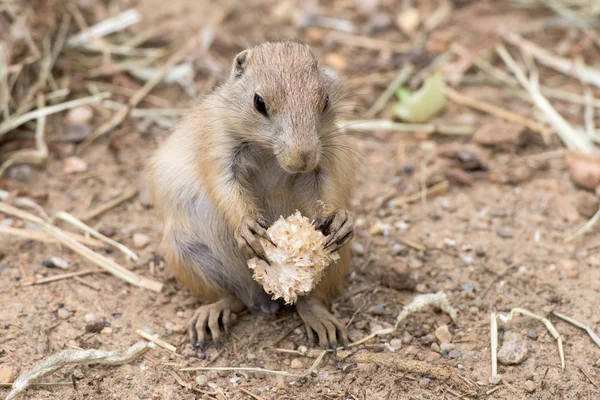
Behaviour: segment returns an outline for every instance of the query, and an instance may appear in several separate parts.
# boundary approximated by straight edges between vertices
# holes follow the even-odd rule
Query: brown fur
[[[179,280],[206,302],[213,302],[224,296],[233,295],[241,299],[248,307],[270,312],[275,310],[270,299],[253,279],[246,263],[248,256],[238,248],[233,237],[244,216],[264,217],[270,224],[280,216],[288,216],[297,209],[312,220],[327,214],[339,207],[349,208],[354,186],[354,160],[343,135],[336,131],[335,120],[339,89],[332,78],[322,71],[308,46],[294,42],[263,43],[241,53],[236,58],[230,78],[202,101],[200,105],[186,117],[153,157],[150,170],[156,206],[164,223],[162,247],[168,265]],[[339,293],[349,262],[349,251],[343,247],[341,260],[330,266],[324,278],[312,295],[326,304]],[[265,99],[269,115],[268,119],[254,109],[253,100],[256,92]],[[311,172],[295,173],[302,159],[315,169]],[[328,96],[327,110],[323,111]]]

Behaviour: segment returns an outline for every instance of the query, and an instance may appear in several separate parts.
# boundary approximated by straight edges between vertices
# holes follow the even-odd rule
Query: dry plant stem
[[[158,346],[167,350],[171,352],[176,353],[177,348],[173,345],[154,336],[142,330],[138,329],[137,331],[136,329],[136,334],[149,341],[152,342]]]
[[[467,48],[462,45],[458,43],[453,43],[451,46],[451,50],[457,54],[462,57],[471,59],[473,64],[481,70],[509,86],[514,87],[518,86],[518,82],[514,78],[508,74],[503,70],[496,67],[480,56],[472,54]]]
[[[0,124],[0,137],[14,129],[15,129],[27,122],[31,120],[50,115],[80,106],[97,102],[107,98],[110,96],[110,92],[103,92],[96,95],[74,100],[69,101],[46,107],[40,110],[33,111],[19,116],[15,116],[7,120]]]
[[[581,60],[571,60],[556,56],[547,50],[538,46],[531,42],[524,39],[516,33],[505,33],[501,36],[508,42],[518,47],[524,52],[535,58],[541,63],[546,66],[554,69],[565,74],[600,88],[600,69],[593,68],[588,66]]]
[[[256,400],[263,400],[262,398],[249,391],[245,389],[240,387],[238,389],[247,395],[251,397]]]
[[[41,115],[37,120],[35,138],[36,150],[29,150],[31,149],[17,151],[10,156],[0,167],[0,177],[2,177],[3,173],[12,165],[16,163],[25,163],[40,164],[46,161],[48,154],[48,149],[45,138],[45,132],[46,116]],[[44,98],[41,93],[38,97],[38,109],[43,109],[44,105]]]
[[[43,232],[27,229],[4,226],[0,226],[0,234],[5,234],[50,244],[59,243],[57,240]],[[68,232],[64,232],[75,240],[89,247],[98,248],[103,248],[103,243],[99,240],[89,238],[76,234]]]
[[[446,193],[449,188],[449,181],[444,180],[421,191],[398,197],[391,200],[387,203],[392,207],[398,207],[402,205],[407,204],[413,203],[419,201],[422,197],[422,192],[427,197]]]
[[[498,336],[497,317],[496,312],[492,312],[490,316],[490,327],[491,349],[492,377],[497,377],[497,363],[498,341]]]
[[[419,243],[413,241],[409,239],[404,238],[400,237],[402,238],[398,238],[398,241],[407,246],[417,250],[420,251],[426,251],[427,247]]]
[[[526,316],[541,322],[545,325],[548,330],[557,341],[561,362],[561,366],[564,371],[565,365],[564,354],[561,336],[548,319],[537,315],[525,309],[519,308],[513,308],[507,316],[498,313],[498,318],[505,323],[510,323],[515,316],[519,314]]]
[[[457,104],[466,106],[495,116],[505,120],[525,126],[527,128],[545,135],[551,133],[551,129],[544,125],[515,113],[490,103],[469,97],[459,93],[449,87],[445,87],[444,92],[449,99]]]
[[[121,195],[115,198],[108,202],[103,204],[87,213],[81,218],[84,221],[88,221],[97,217],[101,215],[107,211],[129,200],[135,196],[138,192],[138,188],[130,188]]]
[[[338,122],[338,126],[348,131],[364,131],[377,130],[399,132],[414,132],[437,133],[452,136],[462,136],[471,135],[474,131],[476,127],[469,125],[450,125],[430,123],[431,124],[417,124],[399,123],[388,120],[351,120],[347,121],[342,121]]]
[[[136,107],[153,88],[166,76],[170,69],[188,55],[190,51],[198,45],[200,35],[195,34],[187,41],[183,47],[173,54],[154,76],[154,77],[145,83],[143,87],[138,90],[129,100],[126,107],[116,112],[112,119],[103,124],[91,134],[89,138],[83,143],[79,151],[82,152],[92,143],[100,137],[108,133],[123,122],[132,108]]]
[[[44,377],[68,365],[87,364],[122,365],[133,361],[154,346],[152,343],[142,342],[138,342],[129,348],[124,350],[112,351],[97,350],[93,349],[89,350],[65,350],[54,354],[47,358],[31,370],[20,375],[12,385],[12,389],[7,396],[5,400],[11,400]]]
[[[6,56],[6,46],[4,42],[0,42],[0,101],[1,99],[0,106],[2,110],[3,119],[6,120],[10,117],[10,109],[9,105],[10,101],[10,96],[7,77],[8,77],[8,66]]]
[[[48,220],[50,219],[43,208],[31,199],[24,197],[17,197],[12,199],[12,203],[16,206],[21,208],[25,208],[32,209],[39,213],[44,219]],[[7,201],[10,197],[10,193],[4,190],[0,190],[0,201]]]
[[[388,86],[385,90],[375,102],[372,106],[365,114],[365,118],[370,119],[374,117],[383,109],[395,92],[398,87],[406,82],[412,73],[414,69],[413,65],[409,64],[406,64]]]
[[[40,68],[41,70],[38,77],[37,81],[31,86],[29,88],[27,93],[21,102],[21,105],[14,114],[20,115],[26,111],[26,108],[24,107],[34,99],[37,93],[45,87],[51,71],[52,67],[52,58],[50,40],[47,36],[43,42],[44,48],[44,55],[41,64]]]
[[[594,330],[580,322],[577,321],[563,314],[554,311],[551,313],[557,317],[581,329],[584,329],[590,336],[595,343],[600,347],[600,338],[594,331]]]
[[[597,223],[600,219],[600,208],[584,225],[580,227],[577,231],[565,238],[565,242],[567,243],[571,242],[576,238],[590,231]]]
[[[127,247],[116,241],[102,234],[96,230],[90,227],[79,220],[75,217],[63,211],[54,214],[52,220],[58,219],[68,223],[82,230],[86,233],[107,244],[116,248],[126,255],[127,258],[131,260],[136,261],[139,259],[138,255]]]
[[[112,33],[120,31],[140,22],[142,18],[141,14],[136,9],[130,9],[120,14],[96,24],[91,27],[87,30],[74,35],[67,40],[67,47],[75,47],[88,42],[93,38],[97,38],[105,36]]]
[[[61,230],[40,218],[34,215],[16,208],[4,202],[0,202],[0,212],[31,222],[39,226],[50,235],[57,239],[60,243],[71,249],[71,250],[116,276],[133,285],[151,290],[157,292],[162,292],[163,283],[156,281],[139,276],[116,263],[110,259],[95,252],[73,239]]]
[[[103,272],[103,270],[91,269],[87,270],[69,273],[57,275],[50,277],[38,279],[34,280],[35,281],[25,282],[19,286],[24,287],[36,285],[48,283],[71,278]]]
[[[331,41],[352,47],[356,47],[379,51],[389,51],[395,53],[404,53],[412,49],[414,45],[408,44],[400,44],[393,42],[363,36],[346,34],[339,32],[331,32],[325,37],[325,41]]]
[[[563,142],[570,150],[576,150],[588,154],[592,153],[596,151],[595,147],[589,138],[585,135],[580,134],[574,129],[569,124],[552,106],[546,98],[541,93],[539,89],[539,83],[535,74],[528,80],[524,73],[507,51],[503,46],[497,46],[497,51],[505,63],[512,71],[520,83],[528,92],[533,102],[536,106],[545,116],[551,126],[552,126]]]
[[[595,124],[595,120],[594,116],[595,112],[593,105],[594,99],[593,94],[591,90],[587,89],[584,96],[585,100],[585,109],[584,116],[586,133],[590,139],[596,142],[600,142],[600,135],[596,134]]]
[[[66,382],[44,382],[36,383],[29,386],[31,387],[52,387],[69,386],[73,387],[73,382],[68,382],[64,381]],[[2,387],[11,388],[13,384],[11,383],[0,383],[0,387]]]

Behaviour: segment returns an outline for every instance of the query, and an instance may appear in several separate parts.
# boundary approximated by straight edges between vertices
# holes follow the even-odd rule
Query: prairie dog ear
[[[251,55],[251,50],[247,49],[237,54],[234,60],[232,70],[232,78],[239,78],[244,72],[246,68]]]

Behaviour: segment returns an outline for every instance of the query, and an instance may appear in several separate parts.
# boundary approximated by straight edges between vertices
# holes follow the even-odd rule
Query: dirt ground
[[[157,254],[161,226],[143,193],[89,221],[90,225],[133,249],[135,234],[147,235],[152,241],[138,250],[141,262],[126,261],[120,253],[101,251],[139,274],[165,283],[161,294],[135,288],[104,272],[40,285],[22,286],[25,282],[62,273],[41,263],[56,255],[69,262],[71,272],[93,268],[90,263],[60,246],[0,235],[0,367],[10,367],[18,375],[57,350],[71,347],[105,349],[126,348],[139,340],[136,329],[149,331],[177,347],[177,354],[156,348],[128,366],[70,366],[48,377],[47,381],[77,381],[77,387],[31,388],[20,398],[29,399],[361,399],[427,399],[478,398],[501,399],[600,399],[600,350],[585,332],[550,315],[553,309],[585,323],[600,335],[600,227],[566,244],[564,239],[589,219],[585,207],[595,201],[593,194],[574,185],[566,169],[560,141],[553,135],[546,144],[541,136],[529,131],[527,142],[483,148],[467,136],[371,131],[356,136],[356,148],[361,152],[357,195],[355,200],[356,230],[352,273],[346,279],[346,293],[333,304],[334,313],[348,326],[353,339],[393,325],[398,312],[419,293],[444,292],[458,312],[457,324],[444,314],[430,309],[409,317],[395,334],[379,338],[350,351],[340,351],[335,361],[330,354],[307,378],[292,378],[254,372],[180,371],[183,367],[255,367],[300,372],[311,366],[317,353],[279,352],[309,345],[294,309],[271,316],[240,314],[219,351],[210,347],[207,360],[197,360],[182,329],[198,304],[188,291],[173,280]],[[339,70],[352,105],[344,119],[359,118],[371,105],[407,61],[422,69],[453,42],[476,52],[498,44],[497,29],[519,30],[536,43],[554,51],[568,34],[548,23],[555,15],[548,11],[519,9],[503,1],[450,1],[451,17],[429,36],[424,47],[409,50],[413,39],[401,34],[392,21],[375,21],[370,5],[394,17],[407,1],[311,1],[305,7],[320,6],[320,14],[355,22],[361,35],[374,37],[386,44],[407,44],[405,52],[370,49],[332,39],[327,29],[302,27],[286,16],[295,2],[258,0],[233,3],[206,58],[199,49],[190,55],[199,69],[193,84],[200,97],[226,76],[232,57],[247,45],[267,39],[297,38],[309,42],[324,64]],[[1,183],[2,189],[36,198],[49,213],[64,210],[79,217],[144,182],[142,164],[170,131],[146,119],[131,119],[79,156],[87,162],[87,172],[67,176],[63,159],[75,154],[76,146],[64,141],[64,113],[48,120],[49,159],[44,167],[14,166]],[[177,42],[211,22],[226,6],[225,2],[139,0],[121,2],[121,10],[134,5],[144,16],[144,27],[165,27],[164,39]],[[563,338],[566,367],[562,370],[556,342],[541,322],[519,317],[509,325],[500,323],[500,346],[511,330],[528,349],[527,359],[515,365],[499,364],[500,384],[491,384],[490,312],[506,313],[516,306],[549,317]],[[473,184],[451,181],[447,193],[395,206],[392,201],[419,192],[423,177],[434,170],[439,153],[453,149],[478,159],[488,170],[465,172]],[[504,86],[464,81],[455,87],[459,92],[529,116],[536,114],[531,104]],[[435,124],[492,124],[498,131],[512,128],[505,121],[450,102]],[[196,101],[175,84],[152,91],[172,108],[186,109]],[[395,369],[394,362],[413,359],[462,377],[458,386],[438,374]],[[542,84],[582,94],[579,82],[540,66]],[[588,63],[600,65],[600,49],[578,36],[564,56],[584,55]],[[583,106],[559,101],[552,102],[571,123],[583,125]],[[440,349],[435,330],[448,324],[452,343]],[[120,73],[104,81],[137,89],[140,84]],[[431,15],[444,1],[416,2],[423,16]],[[91,313],[106,326],[99,334],[85,331]],[[357,356],[374,353],[382,362],[355,362]],[[92,126],[105,121],[107,115],[96,107]],[[17,226],[21,223],[0,215],[1,224]],[[80,1],[81,6],[93,14],[94,1]],[[13,149],[0,141],[0,153]],[[391,351],[388,345],[394,338],[397,348]],[[83,71],[74,71],[78,80],[85,76]],[[0,398],[9,390],[0,386]],[[140,107],[157,107],[144,101]]]

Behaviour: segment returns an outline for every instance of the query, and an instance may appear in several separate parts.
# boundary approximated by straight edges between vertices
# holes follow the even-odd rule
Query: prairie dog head
[[[298,42],[267,42],[239,53],[234,60],[230,80],[232,91],[229,106],[235,107],[241,124],[236,131],[246,142],[259,144],[272,150],[282,169],[290,173],[302,173],[314,170],[318,165],[323,151],[327,151],[327,135],[335,130],[335,106],[339,91],[334,78],[323,71],[319,66],[316,58],[308,46]]]

